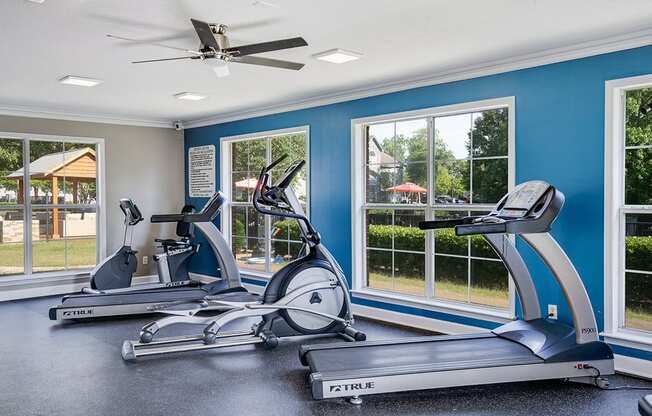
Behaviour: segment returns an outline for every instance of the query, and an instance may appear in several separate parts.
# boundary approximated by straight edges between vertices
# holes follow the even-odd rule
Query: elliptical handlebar
[[[314,238],[319,239],[318,234],[308,219],[305,215],[296,213],[291,207],[285,196],[285,192],[293,180],[306,163],[305,160],[298,160],[293,162],[284,172],[282,177],[276,185],[270,185],[270,171],[288,157],[284,155],[262,169],[252,197],[252,201],[255,209],[262,214],[296,219],[304,224],[309,234]],[[276,209],[267,208],[272,207]]]

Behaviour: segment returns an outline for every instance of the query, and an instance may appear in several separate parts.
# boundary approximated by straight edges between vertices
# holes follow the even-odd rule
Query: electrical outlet
[[[142,263],[143,265],[147,265],[148,263],[148,256],[142,256]]]
[[[548,318],[555,319],[555,320],[558,319],[557,309],[557,305],[553,304],[549,304],[548,307]]]

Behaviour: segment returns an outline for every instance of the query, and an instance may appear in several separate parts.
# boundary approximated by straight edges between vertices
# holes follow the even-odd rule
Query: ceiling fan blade
[[[232,54],[236,56],[242,56],[280,50],[298,47],[306,46],[309,44],[301,37],[295,37],[297,38],[292,38],[274,41],[239,46],[226,49],[224,51]]]
[[[167,58],[155,59],[147,60],[133,61],[132,64],[147,63],[154,62],[169,61],[173,60],[192,59],[198,59],[197,57],[193,56],[187,56],[185,57],[179,57]]]
[[[160,47],[181,51],[188,53],[191,53],[195,55],[202,55],[202,53],[197,51],[176,47],[155,42],[150,42],[142,40],[135,39],[118,36],[107,34],[106,36],[110,38],[131,42],[143,44],[147,44]]]
[[[213,48],[216,52],[221,50],[218,44],[208,23],[190,18],[191,21],[200,40],[203,45]]]
[[[232,62],[242,63],[247,64],[265,66],[274,67],[284,69],[295,70],[299,70],[303,68],[305,64],[286,61],[274,59],[250,56],[244,56],[242,57],[233,57]]]

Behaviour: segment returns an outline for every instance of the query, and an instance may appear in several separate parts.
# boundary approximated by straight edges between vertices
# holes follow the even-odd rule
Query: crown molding
[[[0,115],[50,119],[84,122],[100,123],[109,124],[146,127],[173,128],[173,124],[171,120],[155,119],[143,119],[129,118],[108,114],[101,114],[79,113],[55,110],[54,109],[22,106],[4,105],[0,104]]]
[[[246,110],[223,113],[197,119],[184,121],[185,128],[200,127],[267,115],[327,105],[416,88],[480,77],[593,56],[613,52],[645,46],[652,44],[652,29],[647,29],[630,33],[543,51],[469,66],[405,80],[387,82],[350,90],[292,101],[267,105]]]

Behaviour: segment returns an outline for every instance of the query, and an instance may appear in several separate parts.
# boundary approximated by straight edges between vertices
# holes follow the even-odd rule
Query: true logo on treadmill
[[[63,314],[64,317],[73,317],[84,316],[88,316],[93,314],[93,309],[79,309],[81,310],[76,310],[64,311]]]
[[[360,382],[362,383],[339,384],[330,386],[330,392],[346,392],[360,390],[367,390],[375,388],[375,382]]]

